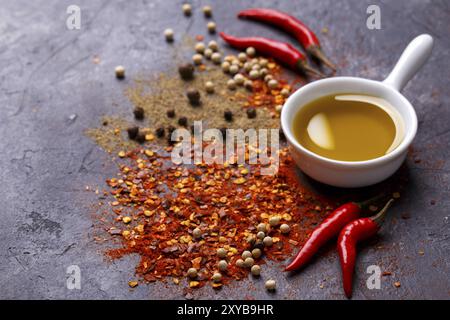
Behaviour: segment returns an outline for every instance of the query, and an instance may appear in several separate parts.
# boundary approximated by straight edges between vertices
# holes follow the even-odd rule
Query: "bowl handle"
[[[429,58],[431,54],[433,46],[433,38],[427,34],[423,34],[413,39],[404,51],[394,68],[387,78],[383,82],[392,87],[398,91],[401,91],[411,78],[413,77]]]

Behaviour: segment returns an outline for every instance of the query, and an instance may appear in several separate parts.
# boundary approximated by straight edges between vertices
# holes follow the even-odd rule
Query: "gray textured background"
[[[449,152],[450,123],[449,96],[450,2],[445,0],[357,1],[308,0],[286,1],[193,1],[194,15],[189,20],[181,15],[181,1],[1,1],[0,22],[0,168],[0,298],[45,299],[111,298],[138,299],[158,298],[171,299],[184,297],[181,287],[157,283],[129,289],[126,282],[134,276],[135,256],[111,263],[103,261],[102,247],[92,241],[92,221],[88,205],[97,201],[94,195],[83,190],[85,185],[100,185],[117,171],[107,155],[82,134],[84,129],[97,126],[102,115],[130,111],[130,106],[121,93],[133,75],[169,70],[173,55],[161,35],[166,27],[174,28],[178,39],[185,32],[193,35],[204,33],[206,21],[197,9],[203,4],[212,3],[218,28],[234,34],[266,35],[294,42],[291,38],[258,24],[234,19],[237,10],[253,6],[268,6],[288,11],[304,20],[318,33],[324,26],[329,28],[328,35],[320,35],[325,51],[340,67],[340,74],[361,76],[380,80],[386,76],[403,49],[415,35],[425,32],[435,36],[436,44],[432,58],[403,92],[416,108],[420,121],[418,135],[413,147],[420,164],[409,159],[406,168],[410,181],[402,198],[393,209],[377,245],[364,247],[358,263],[354,297],[362,299],[450,298]],[[302,273],[290,278],[279,272],[279,267],[265,268],[265,274],[279,279],[277,294],[267,294],[263,287],[263,280],[249,280],[232,284],[217,292],[208,287],[194,292],[194,298],[246,298],[343,299],[337,255],[331,250]],[[368,290],[365,286],[365,268],[374,263],[394,274],[382,278],[382,290]],[[366,7],[375,2],[382,9],[382,30],[370,31],[365,27]],[[66,6],[77,3],[82,9],[81,31],[66,30]],[[82,274],[82,290],[66,290],[66,266],[79,264]],[[126,65],[128,79],[119,83],[112,74],[117,64]],[[98,65],[91,63],[95,54],[102,60]],[[401,281],[401,288],[394,288],[393,281]],[[78,116],[70,121],[72,113]]]

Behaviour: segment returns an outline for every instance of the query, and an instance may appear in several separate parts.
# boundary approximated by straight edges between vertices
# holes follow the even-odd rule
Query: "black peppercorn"
[[[254,244],[253,247],[254,248],[256,248],[262,250],[264,249],[264,244],[262,240],[261,239],[257,239]]]
[[[133,112],[136,119],[141,120],[144,118],[144,109],[141,107],[136,107]]]
[[[182,126],[186,126],[188,121],[186,117],[180,117],[178,120],[178,124]]]
[[[106,120],[105,120],[102,122],[103,126],[107,126],[108,125],[108,121]]]
[[[155,132],[156,136],[160,138],[164,136],[165,135],[165,131],[163,127],[158,127],[160,128],[157,128]]]
[[[196,89],[189,89],[187,92],[187,96],[191,105],[199,105],[200,103],[200,92]]]
[[[167,111],[167,116],[170,118],[174,118],[175,116],[175,110],[171,109]]]
[[[140,132],[139,132],[135,138],[135,140],[139,143],[144,143],[146,139],[145,138],[145,134]]]
[[[193,78],[194,74],[194,67],[191,63],[187,63],[180,66],[179,66],[178,70],[180,75],[183,80],[189,80]]]
[[[139,132],[139,128],[136,126],[132,127],[129,127],[127,130],[128,135],[129,139],[130,139],[134,140],[137,136]]]
[[[224,117],[226,121],[231,122],[233,119],[233,113],[230,111],[228,110],[224,112]]]
[[[252,107],[251,107],[247,109],[246,114],[247,112],[247,117],[250,119],[252,119],[256,117],[256,109]]]

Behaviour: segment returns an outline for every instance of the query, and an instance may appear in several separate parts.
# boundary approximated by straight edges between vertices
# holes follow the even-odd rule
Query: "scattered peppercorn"
[[[253,276],[257,277],[260,276],[261,271],[261,267],[258,265],[253,265],[251,268],[251,272]]]
[[[206,17],[208,18],[212,16],[212,10],[211,6],[204,6],[202,10],[205,16]]]
[[[187,272],[188,277],[192,278],[196,278],[198,274],[197,269],[195,268],[189,268]]]
[[[225,258],[227,256],[227,252],[226,249],[222,248],[218,248],[217,250],[217,254],[219,258]]]
[[[179,66],[178,70],[180,75],[183,80],[189,80],[193,78],[194,74],[194,66],[190,63],[186,63],[180,66]]]
[[[261,257],[262,253],[262,251],[258,248],[256,248],[252,250],[252,257],[255,259],[257,259]]]
[[[249,251],[247,250],[243,252],[241,256],[244,261],[246,258],[252,257],[252,253]]]
[[[262,238],[263,240],[265,236],[265,232],[261,231],[260,230],[257,234],[257,238],[262,240]]]
[[[233,114],[230,110],[226,110],[225,112],[224,110],[224,117],[226,121],[231,122],[233,119]]]
[[[213,51],[218,51],[218,43],[216,41],[212,40],[208,43],[208,48],[212,50]]]
[[[236,84],[234,80],[233,79],[229,79],[231,80],[228,80],[227,85],[228,89],[231,90],[235,90],[236,88]],[[230,71],[231,73],[231,69],[230,67]]]
[[[200,102],[200,92],[196,89],[190,88],[192,89],[188,89],[187,94],[187,96],[191,105],[198,105]]]
[[[220,64],[221,60],[221,54],[217,52],[214,52],[211,56],[211,61],[212,59],[213,63],[218,64]]]
[[[209,48],[207,48],[206,50],[205,48],[204,54],[205,58],[210,59],[211,59],[213,52],[213,50]]]
[[[169,118],[174,118],[176,114],[175,115],[175,110],[173,109],[171,109],[166,112],[168,113],[166,113]]]
[[[193,234],[194,238],[199,239],[202,237],[202,232],[200,228],[196,228],[193,230]]]
[[[267,225],[264,223],[260,223],[259,225],[258,223],[257,230],[257,231],[266,232],[267,230]]]
[[[210,93],[214,93],[215,89],[214,91],[214,86],[213,82],[209,81],[208,80],[205,84],[205,86],[206,92],[212,94]]]
[[[143,143],[146,141],[146,137],[145,133],[143,133],[139,132],[136,137],[135,139],[137,142],[142,144]]]
[[[192,12],[192,8],[190,4],[185,3],[185,4],[182,5],[182,9],[185,16],[190,16]]]
[[[197,43],[196,43],[195,47],[195,51],[200,54],[202,54],[206,48],[205,44],[203,42],[199,42]]]
[[[188,123],[187,117],[180,117],[178,120],[178,124],[181,126],[187,126],[187,121]]]
[[[244,266],[248,268],[251,268],[254,264],[254,259],[251,257],[249,257],[245,259],[244,262]]]
[[[268,85],[270,89],[276,89],[278,86],[278,81],[273,79],[272,79],[268,81]]]
[[[207,28],[209,32],[210,33],[212,34],[216,32],[216,26],[215,22],[210,21],[210,22],[207,23]]]
[[[242,259],[237,259],[236,262],[236,266],[240,267],[240,268],[244,267],[244,260]]]
[[[203,56],[200,54],[194,54],[192,57],[192,59],[195,65],[199,65],[203,63],[202,62]]]
[[[129,127],[127,130],[128,135],[129,139],[130,139],[134,140],[138,134],[139,132],[139,128],[136,126],[132,127]]]
[[[144,109],[141,107],[136,107],[133,112],[135,118],[139,120],[142,120],[144,117]]]
[[[228,266],[228,263],[224,260],[220,260],[218,264],[218,269],[223,272],[227,270]]]
[[[272,291],[276,289],[276,284],[275,280],[270,279],[265,282],[265,287],[268,291]]]
[[[273,245],[273,238],[269,236],[266,236],[263,240],[263,242],[264,246],[269,247]]]
[[[256,53],[256,52],[255,48],[251,47],[248,47],[246,50],[246,54],[250,57],[254,57]]]
[[[215,282],[220,282],[222,280],[222,276],[221,274],[216,272],[217,273],[214,273],[211,279]]]
[[[160,138],[164,136],[165,135],[165,131],[163,127],[158,127],[160,128],[157,128],[155,132],[157,136],[158,137]]]
[[[281,233],[286,234],[290,232],[290,228],[288,224],[282,224],[280,227],[280,229]]]
[[[115,69],[115,74],[118,79],[123,79],[125,76],[125,69],[124,67],[119,65]]]
[[[165,37],[167,42],[173,42],[174,38],[174,34],[173,30],[169,28],[168,30],[167,28],[164,32]]]

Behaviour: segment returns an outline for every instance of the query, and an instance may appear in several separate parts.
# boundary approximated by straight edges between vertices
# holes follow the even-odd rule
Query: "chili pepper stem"
[[[334,71],[336,71],[336,67],[323,53],[319,46],[315,45],[312,45],[308,47],[307,50],[309,54],[317,59]]]
[[[308,74],[318,76],[316,77],[324,78],[325,76],[324,74],[308,65],[306,61],[299,60],[297,64],[297,67],[303,72]]]
[[[373,220],[379,227],[382,224],[385,218],[387,210],[389,209],[394,201],[395,200],[391,198],[379,212],[374,216],[369,219]]]

